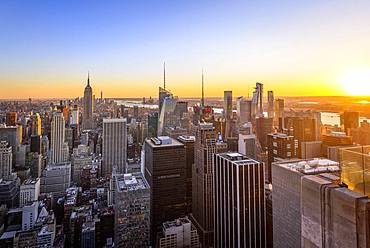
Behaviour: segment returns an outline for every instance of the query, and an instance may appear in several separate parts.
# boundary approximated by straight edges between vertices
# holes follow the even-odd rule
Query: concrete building
[[[17,113],[15,112],[7,112],[6,115],[6,125],[9,126],[14,126],[16,125],[18,120],[17,117]]]
[[[102,175],[107,176],[111,174],[113,168],[117,168],[116,169],[118,173],[126,173],[127,148],[127,127],[125,119],[103,119],[103,152],[102,154],[103,158]]]
[[[92,89],[90,85],[89,75],[88,74],[87,84],[84,90],[83,105],[83,114],[82,125],[84,130],[90,130],[94,128],[93,113],[93,107],[94,109],[93,103],[94,105]]]
[[[147,139],[145,142],[145,177],[147,180],[150,187],[151,195],[151,218],[152,232],[151,237],[154,246],[157,233],[161,228],[163,222],[186,216],[186,169],[185,150],[184,145],[178,141],[167,136],[161,136],[157,138]]]
[[[81,248],[95,248],[95,222],[93,221],[83,222],[81,233]]]
[[[241,124],[249,122],[251,122],[252,118],[251,116],[252,114],[252,101],[250,100],[248,100],[243,97],[239,97],[238,99],[237,97],[237,114],[240,125]]]
[[[125,174],[117,178],[116,182],[115,203],[114,207],[115,219],[115,237],[114,242],[117,247],[125,247],[129,248],[134,247],[148,247],[150,243],[150,187],[144,176],[140,173],[135,174]]]
[[[22,207],[38,200],[38,198],[40,195],[40,179],[38,178],[34,179],[28,179],[22,183],[22,184],[20,187],[20,204],[19,202],[20,207]]]
[[[228,153],[214,154],[213,161],[213,181],[214,203],[214,248],[233,247],[255,247],[261,248],[266,247],[266,213],[264,175],[264,165],[239,153]]]
[[[195,227],[187,217],[183,218],[180,218],[173,221],[169,221],[162,224],[162,232],[158,236],[158,241],[157,248],[184,248],[188,247],[195,248],[200,248],[199,236]]]
[[[272,133],[273,131],[273,119],[271,118],[261,116],[261,117],[256,118],[256,135],[263,151],[266,151],[268,146],[268,142],[267,138],[268,134]]]
[[[72,162],[72,166],[73,168],[72,173],[73,177],[72,175],[73,182],[77,183],[79,186],[81,183],[81,174],[84,167],[92,164],[92,156],[89,151],[89,147],[84,145],[79,145],[78,148],[73,149]]]
[[[284,99],[275,99],[274,102],[274,118],[273,123],[275,127],[278,127],[278,130],[281,131],[285,128],[284,123],[284,112],[285,104]]]
[[[256,137],[253,133],[252,124],[249,122],[244,124],[239,128],[238,147],[238,152],[250,158],[256,159]]]
[[[0,179],[0,205],[4,204],[9,208],[13,208],[18,207],[19,201],[19,192],[20,182],[18,178],[17,177],[13,177],[6,180],[2,179]]]
[[[12,152],[12,147],[10,146],[9,145],[7,141],[0,141],[0,178],[6,178],[11,174],[12,170],[12,161],[13,157]]]
[[[193,185],[192,186],[192,213],[190,216],[191,221],[193,222],[197,229],[199,234],[202,247],[208,247],[213,245],[214,237],[213,239],[214,223],[214,210],[213,205],[214,201],[213,196],[213,172],[212,159],[214,154],[228,151],[227,150],[227,144],[225,143],[217,137],[212,123],[200,123],[197,128],[196,132],[195,151],[195,157],[192,176]]]
[[[349,189],[339,186],[340,178],[331,174],[323,174],[319,175],[311,175],[303,176],[301,182],[301,222],[302,232],[301,247],[319,248],[320,247],[351,247],[355,248],[364,247],[370,247],[370,199],[365,195],[354,192]]]
[[[57,197],[58,196],[62,195],[70,185],[71,179],[71,163],[67,162],[65,163],[48,165],[43,171],[42,174],[40,186],[40,192],[43,193],[51,193]]]
[[[326,159],[314,159],[312,160],[293,160],[277,162],[272,164],[272,195],[273,217],[273,238],[274,248],[292,248],[301,247],[301,180],[304,175],[312,175],[326,173],[339,173],[339,163]]]
[[[57,112],[59,113],[54,113],[53,118],[51,124],[51,135],[50,156],[50,163],[54,164],[66,162],[66,159],[68,155],[68,146],[65,142],[65,121],[62,113]]]
[[[267,135],[268,153],[267,176],[267,180],[271,183],[272,178],[271,169],[271,165],[272,163],[280,160],[296,158],[298,157],[298,140],[297,140],[292,136],[282,133],[272,133]]]
[[[315,158],[322,157],[322,141],[307,141],[305,142],[301,142],[300,145],[301,146],[300,149],[301,153],[299,154],[299,158],[306,159],[310,159]]]

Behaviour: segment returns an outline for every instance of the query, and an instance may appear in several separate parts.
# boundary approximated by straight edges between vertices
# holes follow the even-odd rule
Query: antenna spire
[[[202,93],[201,106],[204,107],[204,77],[203,68],[202,70]]]
[[[164,89],[166,89],[166,68],[165,61],[163,67],[164,65]]]
[[[89,74],[89,70],[88,73],[88,77],[87,82],[87,86],[90,86]]]

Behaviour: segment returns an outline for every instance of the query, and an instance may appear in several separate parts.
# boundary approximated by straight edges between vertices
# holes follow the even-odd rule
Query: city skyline
[[[0,99],[55,98],[81,97],[88,70],[91,75],[91,84],[97,97],[102,90],[105,97],[157,97],[158,86],[163,86],[163,62],[166,62],[166,76],[167,88],[180,97],[199,97],[201,93],[201,73],[205,71],[205,97],[222,96],[222,89],[232,90],[235,96],[251,94],[254,82],[263,82],[267,89],[274,89],[277,96],[313,96],[370,95],[370,34],[366,24],[370,22],[370,3],[362,0],[354,3],[346,1],[301,1],[297,3],[292,1],[255,3],[250,1],[236,1],[232,3],[224,1],[188,1],[184,2],[154,1],[142,3],[124,2],[66,2],[26,3],[18,1],[4,1],[0,6],[0,29],[5,35],[0,42],[0,52],[4,59],[0,63]]]

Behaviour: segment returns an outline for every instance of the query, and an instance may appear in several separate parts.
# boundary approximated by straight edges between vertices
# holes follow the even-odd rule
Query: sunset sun
[[[340,79],[340,82],[346,94],[353,96],[369,96],[370,94],[370,68],[362,68],[346,72]]]

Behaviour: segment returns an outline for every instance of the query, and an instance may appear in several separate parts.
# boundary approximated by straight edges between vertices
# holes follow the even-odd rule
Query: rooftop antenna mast
[[[166,89],[166,66],[164,61],[164,89]]]
[[[203,68],[202,70],[202,93],[201,106],[204,107],[204,77]]]

